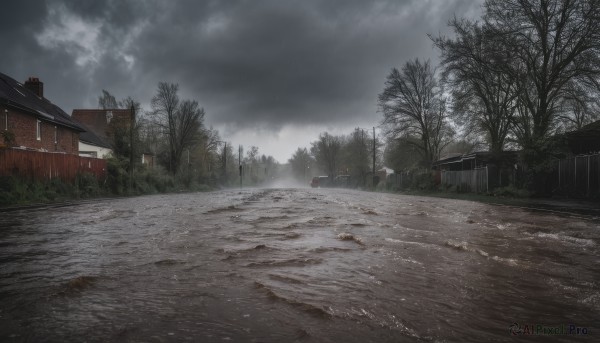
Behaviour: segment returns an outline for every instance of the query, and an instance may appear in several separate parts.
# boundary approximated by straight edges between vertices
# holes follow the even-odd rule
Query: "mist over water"
[[[310,179],[307,179],[306,182],[299,180],[293,177],[281,177],[268,181],[264,183],[263,188],[273,189],[274,188],[285,189],[306,188],[310,188]]]
[[[294,189],[249,189],[189,194],[160,195],[101,201],[66,207],[53,207],[3,212],[0,221],[0,341],[230,341],[383,342],[507,341],[512,339],[508,328],[514,323],[551,325],[572,324],[589,329],[591,339],[597,333],[600,314],[599,266],[600,223],[597,218],[563,215],[463,201],[330,189],[311,189],[304,186]],[[539,336],[540,341],[570,342],[574,336]]]

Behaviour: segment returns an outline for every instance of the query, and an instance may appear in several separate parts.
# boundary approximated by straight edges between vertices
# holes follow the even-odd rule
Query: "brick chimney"
[[[40,97],[43,98],[43,82],[42,82],[36,77],[29,77],[27,81],[25,81],[24,86],[31,91]]]

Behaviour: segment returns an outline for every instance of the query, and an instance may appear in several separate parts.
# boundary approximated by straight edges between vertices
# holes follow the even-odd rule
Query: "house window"
[[[57,137],[58,139],[57,134],[57,126],[54,126],[54,142],[56,145],[58,141]]]
[[[39,120],[37,120],[36,135],[36,139],[39,141],[41,141],[41,121]]]
[[[8,110],[6,109],[4,110],[5,118],[5,130],[8,130]]]

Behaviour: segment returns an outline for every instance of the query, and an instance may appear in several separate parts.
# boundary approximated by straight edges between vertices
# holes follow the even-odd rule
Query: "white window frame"
[[[54,126],[54,143],[57,144],[58,142],[57,130],[57,126]]]
[[[37,120],[36,133],[36,139],[39,141],[41,141],[41,121],[39,120]]]

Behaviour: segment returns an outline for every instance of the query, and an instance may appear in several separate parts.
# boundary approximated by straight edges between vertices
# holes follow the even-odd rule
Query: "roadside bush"
[[[98,181],[94,175],[89,173],[78,174],[77,179],[78,191],[78,195],[83,198],[87,198],[96,196],[100,195],[101,191],[99,186]]]
[[[413,176],[410,188],[417,190],[434,190],[436,187],[433,176],[432,176],[430,172],[420,172],[422,173],[417,173]]]
[[[457,193],[458,191],[458,187],[455,185],[446,185],[442,184],[441,186],[440,184],[440,190],[451,193]]]
[[[182,170],[176,174],[176,179],[178,182],[182,187],[182,188],[189,189],[193,188],[194,184],[195,184],[194,175],[191,170],[190,170],[186,168],[186,170]]]
[[[15,203],[18,197],[18,194],[16,194],[16,186],[17,179],[11,176],[0,176],[0,204],[8,204]]]
[[[148,168],[142,165],[138,165],[134,173],[133,189],[130,189],[128,167],[129,161],[117,158],[109,158],[107,162],[107,178],[100,181],[91,173],[83,173],[78,175],[74,183],[64,182],[57,178],[49,180],[32,182],[15,176],[0,176],[0,206],[16,205],[54,201],[60,201],[65,199],[88,198],[104,195],[134,195],[161,193],[180,191],[210,191],[211,187],[200,182],[198,176],[190,172],[183,173],[175,177],[171,175],[159,166],[152,168]]]
[[[128,165],[128,161],[114,157],[107,159],[107,173],[106,186],[112,194],[119,195],[123,194],[127,191],[128,187],[128,174],[126,168]]]
[[[205,184],[201,184],[196,187],[195,191],[203,192],[207,192],[212,190],[212,189],[209,185]]]
[[[529,190],[517,188],[511,185],[511,186],[497,188],[492,191],[494,192],[492,192],[494,196],[511,197],[518,198],[526,198],[531,196],[532,194]]]
[[[59,196],[70,196],[76,193],[76,191],[74,185],[67,183],[64,182],[58,178],[52,178],[47,184],[46,189],[47,187],[47,192],[54,192]]]
[[[75,186],[64,182],[57,178],[45,181],[39,181],[33,182],[12,176],[0,177],[0,205],[13,205],[29,203],[55,201],[60,199],[77,197],[78,193]]]
[[[173,177],[168,174],[165,170],[159,167],[149,168],[140,165],[134,174],[134,183],[136,194],[148,194],[169,192],[175,189],[175,183]]]

